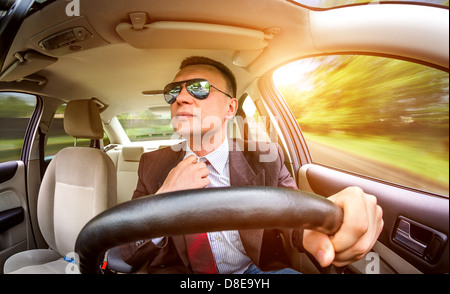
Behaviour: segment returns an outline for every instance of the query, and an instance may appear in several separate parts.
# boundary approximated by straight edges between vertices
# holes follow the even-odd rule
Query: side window
[[[66,102],[58,107],[54,116],[51,123],[50,129],[48,133],[48,137],[45,150],[45,157],[48,159],[55,155],[59,151],[64,148],[74,146],[75,142],[75,138],[67,134],[64,129],[64,114]],[[90,139],[77,139],[76,146],[83,147],[90,147]],[[109,144],[109,141],[106,135],[103,139],[105,145]]]
[[[246,140],[264,142],[270,142],[270,137],[268,133],[270,132],[269,126],[270,126],[269,118],[260,115],[258,110],[251,97],[247,95],[244,101],[240,106],[237,115],[234,120],[234,130],[238,130],[237,135],[240,138]]]
[[[447,72],[410,62],[381,57],[344,55],[308,58],[288,64],[274,72],[274,82],[288,103],[298,122],[306,139],[314,162],[423,190],[449,196],[449,76]]]
[[[8,92],[0,92],[0,162],[15,160],[19,160],[21,155],[22,146],[24,141],[24,136],[31,116],[36,106],[37,100],[36,96],[22,93]]]

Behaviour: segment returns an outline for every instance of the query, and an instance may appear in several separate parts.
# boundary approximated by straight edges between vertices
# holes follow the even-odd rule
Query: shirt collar
[[[214,169],[220,173],[223,173],[223,171],[228,161],[229,157],[229,145],[227,137],[225,137],[225,139],[221,145],[215,150],[203,157],[201,158],[204,158],[210,162],[210,163],[214,168]],[[190,148],[190,147],[187,143],[186,146],[186,153],[184,158],[186,158],[191,155],[193,155],[200,159]]]

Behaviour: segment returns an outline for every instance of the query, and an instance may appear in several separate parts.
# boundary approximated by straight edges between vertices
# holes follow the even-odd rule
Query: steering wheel
[[[75,250],[79,258],[77,262],[81,273],[101,273],[100,267],[103,262],[104,255],[107,250],[127,243],[163,236],[177,235],[228,230],[238,230],[268,228],[298,228],[313,229],[329,235],[335,234],[341,226],[343,217],[342,209],[332,202],[321,196],[307,192],[283,188],[250,186],[252,187],[236,187],[201,189],[179,191],[142,197],[123,203],[101,213],[88,222],[81,231],[76,241]]]

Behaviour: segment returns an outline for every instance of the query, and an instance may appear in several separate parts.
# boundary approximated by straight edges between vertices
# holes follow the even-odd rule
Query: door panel
[[[0,273],[3,273],[3,267],[4,263],[8,257],[18,252],[25,250],[29,247],[27,240],[33,240],[27,238],[27,234],[31,231],[27,228],[28,219],[27,215],[25,175],[25,167],[22,161],[11,161],[9,162],[0,163]]]
[[[449,227],[449,198],[407,188],[354,174],[346,173],[319,165],[309,164],[302,167],[298,175],[299,187],[326,197],[336,193],[349,186],[358,186],[368,193],[377,197],[378,204],[382,207],[383,211],[384,228],[374,249],[385,262],[399,273],[410,273],[415,271],[411,266],[424,273],[449,273],[449,249],[448,245]]]
[[[16,92],[0,92],[0,207],[0,272],[2,272],[4,263],[10,256],[18,252],[36,247],[31,226],[28,196],[29,192],[28,187],[40,173],[31,168],[35,156],[31,153],[34,135],[42,107],[39,99],[33,95]]]

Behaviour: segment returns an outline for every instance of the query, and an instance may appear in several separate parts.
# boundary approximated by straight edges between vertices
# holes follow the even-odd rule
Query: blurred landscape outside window
[[[449,73],[434,68],[406,61],[380,57],[343,55],[315,57],[292,62],[276,70],[273,76],[275,84],[286,100],[295,116],[307,141],[314,162],[403,185],[443,195],[449,196]]]
[[[164,111],[154,112],[148,109],[142,111],[122,113],[116,116],[129,138],[133,142],[139,141],[160,140],[172,139],[170,138],[174,132],[171,124],[170,109],[168,106]]]
[[[8,92],[0,92],[0,162],[19,160],[20,158],[25,133],[31,116],[35,108],[37,101],[36,96],[22,93]]]
[[[366,3],[373,5],[376,5],[382,3],[388,3],[390,2],[399,3],[403,2],[408,3],[418,3],[418,4],[422,3],[427,4],[438,5],[449,6],[449,0],[380,0],[322,0],[293,0],[297,3],[311,7],[322,8],[331,8],[353,4]]]

